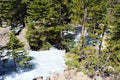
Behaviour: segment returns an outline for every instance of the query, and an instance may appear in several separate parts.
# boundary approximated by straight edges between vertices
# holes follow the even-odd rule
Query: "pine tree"
[[[120,2],[116,0],[117,1],[109,1],[109,16],[108,20],[109,28],[108,30],[110,31],[107,38],[107,44],[108,42],[107,47],[108,52],[110,55],[110,62],[113,67],[114,67],[116,72],[119,72],[120,70],[119,65],[120,67],[120,34],[119,36],[120,32],[120,19],[119,21],[120,15],[120,11],[119,13],[120,9]]]
[[[27,2],[25,3],[24,4],[22,0],[17,0],[13,2],[12,3],[12,10],[11,8],[12,14],[12,19],[11,20],[12,24],[18,24],[21,23],[25,28],[25,21],[24,20],[27,14]],[[16,27],[16,26],[15,25],[15,27]]]
[[[12,33],[10,33],[9,40],[10,38],[8,46],[10,50],[12,50],[11,54],[12,52],[11,56],[12,54],[14,64],[14,68],[16,72],[17,70],[17,66],[19,65],[23,65],[27,66],[28,62],[30,59],[30,57],[28,57],[26,52],[19,53],[20,50],[23,50],[23,45],[24,47],[23,43],[19,42],[19,41],[16,36]]]
[[[2,22],[3,20],[6,20],[10,18],[10,14],[9,14],[11,10],[11,8],[12,6],[11,6],[12,1],[2,0],[0,1],[0,25],[2,27]],[[9,15],[8,14],[9,14]]]
[[[25,21],[24,20],[27,14],[26,15],[27,6],[27,2],[25,3],[24,4],[22,0],[9,0],[11,1],[7,0],[3,0],[1,1],[0,2],[0,23],[2,26],[2,21],[3,21],[7,22],[7,26],[12,26],[10,27],[13,31],[15,27],[17,27],[18,24],[22,24],[24,28],[25,24]]]
[[[98,52],[100,55],[101,51],[102,45],[104,34],[107,28],[106,18],[105,14],[106,15],[107,8],[106,7],[107,1],[99,1],[95,0],[95,2],[94,0],[92,4],[89,5],[91,6],[89,10],[88,17],[88,22],[89,28],[88,26],[89,37],[90,35],[93,39],[94,42],[95,40],[95,44],[98,45],[99,45]]]
[[[85,32],[85,27],[89,27],[88,26],[87,20],[90,7],[91,7],[90,4],[92,4],[93,0],[83,0],[85,1],[81,0],[71,0],[70,5],[70,13],[71,19],[73,24],[82,25],[81,35],[80,42],[78,49],[80,50],[80,53],[84,53],[84,47],[86,46],[85,43],[85,35],[84,30]]]
[[[69,18],[68,18],[68,13],[66,8],[68,7],[63,3],[63,1],[51,0],[51,1],[39,0],[39,1],[38,0],[35,0],[30,2],[29,6],[28,7],[29,9],[28,9],[28,14],[29,14],[29,21],[31,21],[31,23],[33,23],[34,25],[33,31],[31,31],[29,30],[28,33],[33,32],[32,34],[28,34],[28,41],[29,41],[30,45],[33,45],[34,47],[38,45],[36,43],[33,43],[34,41],[40,42],[41,45],[43,46],[45,42],[45,44],[51,44],[54,45],[54,44],[57,44],[61,46],[62,45],[62,41],[63,41],[63,30],[65,30],[65,29],[68,30],[70,28],[70,26],[68,26],[68,22],[70,22]],[[30,38],[31,36],[29,36],[29,35],[33,35],[38,37],[35,38],[33,39],[33,38]],[[39,33],[39,35],[35,35],[36,34],[36,30],[37,30],[37,32]],[[33,42],[30,42],[30,41],[33,41]],[[35,30],[35,32],[33,32]],[[52,6],[55,5],[55,6]],[[65,8],[65,9],[64,8]],[[32,29],[31,29],[32,30]],[[31,47],[32,47],[32,46]]]

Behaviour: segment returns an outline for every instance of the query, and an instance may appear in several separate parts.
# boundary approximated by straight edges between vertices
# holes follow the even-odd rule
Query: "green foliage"
[[[66,64],[70,67],[74,67],[79,68],[79,61],[78,61],[80,57],[79,56],[79,55],[72,53],[67,53],[66,56],[67,60],[66,58]]]
[[[34,50],[38,50],[43,47],[50,47],[50,45],[56,45],[54,44],[60,45],[56,47],[61,48],[65,45],[62,43],[66,43],[63,41],[65,41],[63,37],[64,36],[63,33],[64,30],[69,30],[70,28],[69,24],[68,26],[69,21],[65,20],[68,19],[68,14],[66,4],[62,2],[55,0],[48,1],[42,0],[34,0],[29,2],[31,3],[28,6],[28,11],[27,11],[29,15],[29,20],[27,21],[31,21],[27,24],[31,23],[32,25],[34,27],[31,27],[31,25],[28,25],[28,29],[29,29],[27,33],[27,38],[32,49]],[[48,45],[45,45],[46,44]]]
[[[8,46],[11,51],[12,49],[11,55],[13,58],[14,63],[14,67],[15,71],[17,71],[17,67],[20,66],[26,66],[24,67],[29,66],[30,57],[29,57],[27,52],[26,51],[18,52],[22,50],[23,50],[24,44],[20,42],[19,41],[15,35],[13,34],[15,33],[10,33],[9,37],[9,41]]]
[[[6,21],[9,25],[10,26],[14,27],[15,27],[15,26],[17,23],[22,23],[24,26],[24,20],[26,13],[26,8],[27,10],[26,5],[27,7],[26,3],[22,3],[22,0],[17,1],[19,0],[9,0],[11,1],[6,0],[2,0],[1,2],[0,0],[1,5],[0,3],[0,18],[1,22],[4,21]],[[14,26],[13,25],[14,23],[15,25]]]
[[[104,68],[108,66],[109,64],[110,66],[110,61],[109,56],[111,55],[105,54],[100,54],[100,55],[93,53],[89,52],[89,55],[88,53],[84,56],[86,56],[83,60],[83,57],[81,57],[85,55],[81,55],[79,57],[79,54],[71,53],[66,54],[66,59],[67,57],[66,62],[66,63],[69,67],[73,67],[78,68],[79,71],[83,71],[84,73],[91,74],[96,73],[94,72],[98,71],[102,74],[104,73],[101,73],[105,71]]]
[[[9,41],[8,45],[9,49],[14,50],[19,50],[23,49],[24,44],[20,42],[19,41],[17,38],[18,37],[15,37],[14,33],[10,33],[9,37]]]
[[[19,56],[19,60],[17,60],[18,65],[21,67],[28,67],[26,68],[30,67],[30,63],[28,62],[32,59],[28,56],[29,53],[25,51],[26,52],[21,53],[23,54]]]
[[[12,0],[8,1],[4,0],[1,2],[0,0],[0,25],[1,27],[1,22],[5,20],[6,21],[11,25],[12,23],[15,24],[22,20],[22,23],[24,23],[24,19],[26,16],[26,22],[28,29],[26,36],[30,45],[31,49],[36,50],[41,50],[48,49],[53,45],[57,45],[56,47],[60,49],[66,49],[66,51],[70,51],[70,54],[66,54],[68,59],[66,63],[66,64],[71,67],[76,67],[80,70],[86,73],[93,73],[98,70],[101,74],[104,72],[104,68],[108,66],[112,66],[115,70],[113,72],[108,69],[105,70],[106,72],[113,73],[119,73],[120,71],[120,67],[119,69],[120,63],[120,4],[119,0],[59,0],[18,0]],[[78,45],[76,47],[74,41],[69,37],[71,36],[64,36],[64,31],[68,31],[73,30],[69,24],[69,23],[82,25],[82,29],[81,33],[82,35]],[[15,59],[15,63],[17,60],[17,56],[21,57],[17,53],[17,51],[23,49],[23,44],[19,42],[19,40],[15,37],[13,33],[10,34],[9,49],[14,50],[12,51],[12,55]],[[27,64],[26,61],[27,59],[29,62],[29,57],[28,59],[26,52],[18,62],[19,65]],[[85,28],[87,28],[88,36],[92,38],[93,39],[91,44],[87,44],[86,35],[84,35]],[[107,42],[106,49],[102,49],[103,45],[103,42]],[[107,29],[109,33],[105,33],[107,32]]]
[[[42,44],[42,40],[39,38],[44,34],[41,33],[40,35],[39,29],[36,28],[34,24],[35,23],[30,23],[28,24],[28,28],[27,35],[26,36],[30,45],[32,49],[36,50],[40,48]]]
[[[42,50],[47,50],[51,48],[52,46],[50,43],[46,42],[45,41],[42,45],[41,51]]]
[[[111,54],[110,58],[111,64],[114,68],[116,73],[119,73],[120,71],[120,67],[119,69],[120,63],[120,34],[119,36],[120,30],[120,20],[119,22],[120,15],[119,17],[120,11],[119,13],[120,7],[120,2],[118,1],[113,1],[109,2],[109,4],[110,5],[109,9],[110,7],[109,12],[111,12],[111,14],[109,14],[110,18],[108,18],[109,26],[109,30],[110,32],[108,36],[107,37],[107,52]],[[112,21],[111,19],[112,17]],[[113,12],[115,13],[112,13]]]

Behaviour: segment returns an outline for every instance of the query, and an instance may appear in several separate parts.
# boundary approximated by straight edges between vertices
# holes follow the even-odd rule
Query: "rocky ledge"
[[[108,77],[104,78],[96,74],[95,73],[92,77],[87,75],[82,72],[78,72],[77,69],[65,69],[63,74],[59,74],[55,73],[53,75],[55,76],[49,77],[45,80],[110,80],[110,78]],[[32,80],[44,80],[43,77],[37,77],[39,78],[35,78]]]

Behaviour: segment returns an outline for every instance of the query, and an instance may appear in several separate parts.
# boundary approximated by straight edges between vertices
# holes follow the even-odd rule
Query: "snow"
[[[17,73],[13,73],[9,75],[6,76],[4,80],[32,80],[34,78],[38,77],[43,76],[44,79],[49,76],[51,76],[55,73],[63,73],[63,72],[65,68],[66,67],[64,58],[65,52],[65,50],[60,50],[53,48],[49,49],[51,50],[41,51],[29,51],[29,55],[33,58],[31,61],[32,65],[33,63],[35,67],[33,68],[35,69],[25,72]]]

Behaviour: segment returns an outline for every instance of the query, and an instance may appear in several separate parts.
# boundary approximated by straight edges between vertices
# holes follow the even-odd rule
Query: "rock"
[[[71,78],[74,79],[76,78],[77,70],[78,69],[72,69],[68,72],[71,74],[69,75],[71,80]]]
[[[82,72],[77,72],[76,76],[80,77],[84,77],[86,75]]]
[[[104,77],[103,80],[110,80],[110,77]]]
[[[5,47],[6,47],[9,41],[9,35],[11,31],[7,28],[1,28],[0,26],[0,48]]]
[[[83,77],[86,75],[82,72],[77,72],[76,76],[76,80],[83,80]]]
[[[49,80],[93,80],[91,78],[86,75],[82,72],[77,72],[77,69],[65,69],[64,73],[55,75],[52,77],[46,79]]]
[[[110,71],[115,71],[115,69],[111,66],[109,66],[106,68]]]
[[[55,75],[54,77],[50,77],[50,80],[57,80]]]
[[[26,50],[30,50],[30,47],[28,42],[25,36],[26,36],[27,29],[26,28],[22,29],[22,30],[18,36],[17,37],[20,41],[21,42],[25,43],[24,44],[24,49]]]
[[[82,72],[77,72],[76,77],[76,79],[74,80],[91,80],[91,78],[90,78]]]
[[[49,77],[48,76],[46,80],[94,80],[92,79],[88,76],[86,75],[82,72],[77,72],[77,69],[73,68],[73,69],[66,68],[68,69],[65,69],[64,73],[60,74],[53,74],[54,76]],[[102,79],[97,79],[100,80]],[[97,78],[97,77],[96,76],[96,78]]]
[[[101,76],[96,76],[95,75],[94,80],[103,80]]]
[[[43,77],[36,77],[38,78],[34,78],[33,80],[43,80]]]
[[[65,75],[64,74],[60,74],[59,76],[58,74],[57,80],[66,80]]]

